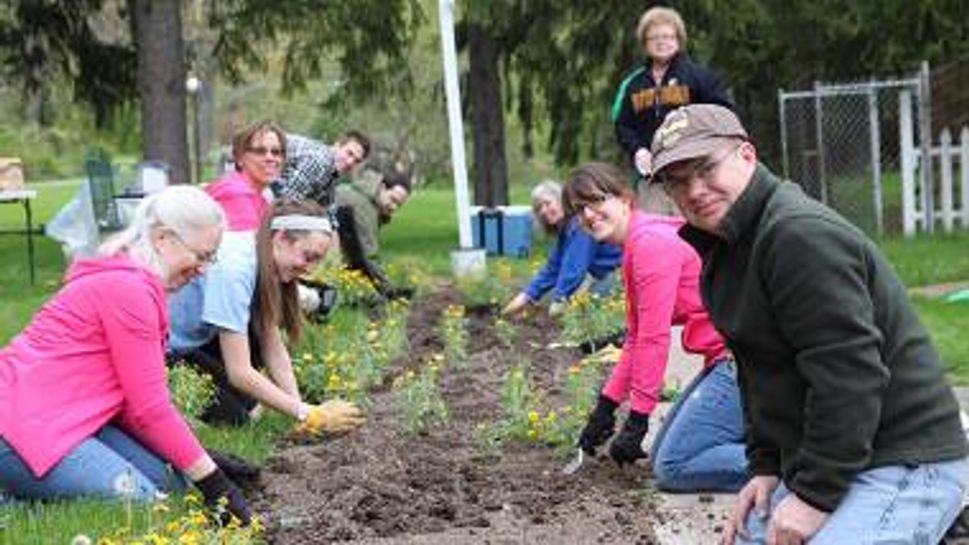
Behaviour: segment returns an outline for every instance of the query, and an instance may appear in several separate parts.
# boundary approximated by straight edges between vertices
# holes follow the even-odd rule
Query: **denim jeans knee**
[[[96,437],[90,437],[71,451],[43,476],[36,477],[20,456],[4,439],[0,437],[0,486],[12,496],[23,499],[48,499],[89,496],[138,501],[151,501],[164,496],[159,486],[133,464]]]

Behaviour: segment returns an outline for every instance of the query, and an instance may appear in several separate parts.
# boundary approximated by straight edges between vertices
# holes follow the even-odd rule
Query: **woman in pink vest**
[[[251,511],[235,486],[213,462],[169,398],[164,356],[168,325],[166,295],[202,273],[216,255],[225,221],[219,206],[200,189],[176,185],[144,200],[129,227],[103,246],[101,257],[73,262],[60,291],[39,310],[25,330],[0,351],[0,488],[18,498],[55,498],[89,496],[148,501],[158,497],[165,491],[184,487],[183,477],[173,477],[169,464],[193,482],[212,506],[225,498],[228,512],[248,523]]]
[[[614,366],[580,438],[580,446],[591,455],[615,433],[615,410],[628,399],[630,409],[621,431],[611,442],[610,455],[620,465],[646,457],[642,446],[652,414],[659,401],[670,348],[671,326],[682,326],[682,346],[687,352],[703,355],[704,368],[669,413],[653,444],[653,469],[659,488],[671,490],[738,490],[746,481],[746,460],[743,442],[743,423],[734,363],[704,310],[699,292],[700,257],[677,233],[684,222],[681,218],[646,214],[636,208],[634,195],[616,167],[601,163],[589,163],[572,172],[564,193],[566,205],[596,241],[612,243],[622,248],[622,270],[626,296],[626,337],[618,363]]]
[[[257,231],[270,206],[272,199],[270,184],[279,177],[286,157],[286,135],[280,127],[270,122],[259,122],[249,125],[234,135],[232,143],[232,153],[235,169],[206,186],[205,191],[223,207],[230,231]]]

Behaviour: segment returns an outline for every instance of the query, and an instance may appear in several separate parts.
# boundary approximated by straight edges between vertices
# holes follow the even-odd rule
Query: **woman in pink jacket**
[[[254,231],[258,229],[269,209],[272,196],[270,185],[280,174],[286,157],[286,135],[278,125],[270,122],[258,122],[244,128],[234,135],[232,142],[232,153],[235,169],[224,174],[217,180],[205,187],[205,191],[222,206],[226,216],[228,231]]]
[[[251,513],[240,493],[208,455],[169,398],[164,357],[168,325],[166,294],[202,273],[212,261],[221,238],[225,219],[218,205],[200,189],[178,185],[148,198],[141,204],[130,227],[103,246],[101,257],[77,261],[69,268],[63,288],[40,309],[26,329],[0,351],[0,486],[4,492],[20,498],[51,498],[94,496],[150,501],[163,491],[179,488],[184,479],[171,475],[169,464],[191,480],[213,506],[225,497],[229,513],[248,523]]]
[[[630,410],[622,429],[610,446],[610,456],[621,465],[647,456],[642,447],[651,414],[658,403],[668,359],[672,326],[682,326],[682,346],[689,352],[703,355],[705,366],[666,419],[653,446],[653,469],[659,488],[677,490],[736,490],[746,482],[746,461],[743,443],[743,426],[734,364],[721,338],[712,325],[703,306],[699,292],[700,257],[677,235],[683,219],[645,214],[636,208],[634,195],[616,168],[603,163],[589,163],[574,170],[564,191],[567,206],[596,241],[612,243],[622,248],[622,268],[626,297],[626,338],[618,361],[601,392],[599,400],[582,433],[579,445],[591,455],[615,433],[615,409],[628,398]]]

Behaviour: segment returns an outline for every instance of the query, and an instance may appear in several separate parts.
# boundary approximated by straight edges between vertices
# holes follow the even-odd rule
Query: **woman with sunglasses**
[[[173,296],[170,303],[172,325],[170,348],[172,354],[212,375],[217,389],[215,401],[203,412],[202,419],[210,422],[240,425],[248,421],[253,410],[260,404],[289,415],[317,431],[342,432],[363,424],[363,415],[351,404],[338,400],[311,407],[302,401],[296,381],[290,356],[283,339],[283,330],[291,341],[299,338],[301,318],[297,297],[297,279],[315,266],[325,255],[334,240],[333,228],[324,210],[314,202],[284,202],[275,203],[256,232],[231,232],[226,234],[218,252],[218,261],[205,275],[194,280]],[[263,366],[268,374],[258,372]]]
[[[596,241],[612,243],[622,248],[622,271],[627,300],[626,322],[627,334],[618,363],[614,366],[580,438],[580,447],[591,455],[615,433],[615,409],[629,399],[629,413],[618,436],[611,442],[610,455],[620,466],[647,456],[642,447],[652,413],[658,404],[670,348],[671,326],[682,326],[682,345],[688,352],[704,356],[704,369],[677,400],[654,441],[652,451],[653,472],[659,488],[679,491],[702,490],[738,490],[746,481],[747,466],[743,441],[743,427],[735,367],[722,339],[712,325],[703,306],[698,289],[701,260],[694,250],[677,235],[683,219],[645,214],[636,207],[634,195],[616,167],[600,163],[589,163],[572,172],[564,196],[567,208],[580,219],[581,225]]]
[[[221,238],[225,219],[218,205],[200,189],[175,185],[143,200],[130,226],[104,245],[98,258],[76,261],[69,267],[63,288],[40,309],[26,329],[0,351],[0,489],[18,498],[39,499],[92,496],[149,502],[163,496],[162,492],[184,488],[186,475],[213,506],[224,500],[229,513],[248,523],[251,512],[236,487],[212,461],[169,398],[163,352],[169,321],[165,295],[203,273]],[[169,463],[179,472],[178,477],[168,469]]]
[[[286,156],[286,135],[276,124],[269,122],[260,122],[249,125],[234,135],[232,143],[232,155],[236,168],[209,185],[205,189],[223,208],[226,214],[229,231],[253,231],[257,230],[272,201],[272,193],[269,185],[280,176]]]

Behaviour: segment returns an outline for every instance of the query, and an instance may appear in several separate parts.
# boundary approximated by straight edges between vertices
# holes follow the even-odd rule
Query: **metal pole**
[[[821,88],[821,83],[815,80],[814,85],[815,95],[814,99],[815,103],[815,118],[816,140],[818,168],[821,202],[828,204],[828,198],[826,174],[824,145],[823,124],[823,108]]]
[[[934,204],[933,171],[933,162],[931,154],[931,143],[932,137],[930,79],[929,63],[924,60],[921,65],[919,84],[919,129],[921,157],[921,169],[924,222],[925,232],[931,234],[934,230],[935,215]]]
[[[469,207],[467,183],[467,174],[463,133],[463,123],[460,110],[460,94],[457,73],[457,61],[453,22],[453,0],[439,0],[439,15],[447,108],[449,124],[450,140],[460,245],[461,248],[472,248],[472,242],[469,220]]]
[[[869,89],[868,100],[870,132],[871,161],[874,205],[875,209],[876,228],[879,235],[883,235],[883,201],[881,180],[880,153],[880,121],[878,113],[878,92],[873,85]]]
[[[778,95],[779,113],[781,140],[782,152],[782,161],[784,177],[790,180],[790,174],[788,152],[788,140],[785,109],[786,103],[785,94],[783,89],[778,89]]]
[[[201,88],[193,96],[194,147],[195,163],[195,184],[203,184],[202,170],[203,162],[201,148],[202,150],[201,141],[200,97]]]

